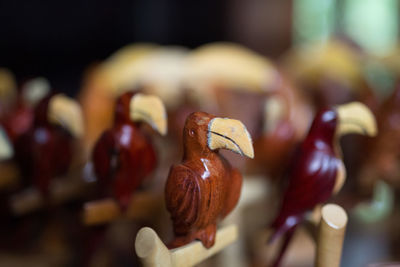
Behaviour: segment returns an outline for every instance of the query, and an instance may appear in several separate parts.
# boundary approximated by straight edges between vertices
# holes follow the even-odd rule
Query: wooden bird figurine
[[[288,185],[284,194],[281,209],[272,224],[273,232],[269,240],[269,244],[285,233],[285,239],[280,252],[275,262],[274,266],[278,266],[281,259],[296,228],[305,218],[306,214],[318,205],[326,202],[332,195],[337,193],[341,188],[345,180],[346,172],[344,165],[341,158],[341,152],[338,141],[340,136],[351,133],[356,133],[371,136],[375,136],[377,132],[376,122],[372,113],[365,105],[358,102],[352,102],[352,103],[341,105],[335,108],[326,108],[319,111],[315,117],[308,134],[295,155],[292,160],[292,165],[288,174]]]
[[[239,171],[231,166],[225,158],[219,154],[218,149],[227,149],[253,159],[254,155],[251,138],[245,126],[238,120],[217,117],[203,112],[196,112],[189,115],[185,123],[183,134],[184,153],[182,163],[171,167],[165,190],[166,206],[171,215],[175,237],[169,247],[179,247],[197,239],[201,241],[205,248],[209,248],[214,245],[218,222],[227,216],[237,204],[241,191],[242,177]]]
[[[34,107],[45,97],[49,95],[50,91],[50,84],[44,77],[38,77],[27,81],[24,83],[20,91],[16,95],[15,100],[6,112],[1,117],[0,121],[2,125],[6,131],[12,143],[15,144],[17,139],[31,128],[34,118]]]
[[[378,136],[369,142],[367,151],[367,155],[362,163],[361,170],[359,174],[359,181],[364,191],[370,191],[372,187],[378,179],[382,179],[391,184],[391,186],[400,187],[400,181],[398,177],[400,169],[399,164],[400,140],[399,142],[400,130],[400,80],[398,80],[392,93],[381,105],[377,113],[377,117],[379,133]]]
[[[34,109],[34,117],[33,124],[30,129],[19,138],[16,143],[16,158],[25,174],[30,180],[41,192],[46,197],[49,192],[49,186],[51,179],[56,176],[64,174],[69,168],[72,158],[73,143],[74,138],[79,138],[83,133],[83,123],[81,111],[77,102],[66,96],[61,94],[51,94],[40,101]]]
[[[105,131],[95,145],[92,157],[95,171],[99,184],[100,194],[104,196],[112,196],[117,199],[122,209],[126,209],[130,202],[132,193],[154,169],[156,165],[156,155],[153,146],[149,137],[140,127],[143,122],[147,123],[164,136],[167,131],[167,118],[165,109],[163,103],[158,97],[151,95],[145,95],[140,93],[126,92],[118,98],[115,109],[114,124],[109,130]]]
[[[296,147],[299,145],[304,138],[312,121],[313,113],[307,99],[302,95],[300,91],[285,80],[282,80],[281,85],[278,90],[268,95],[264,101],[262,125],[262,131],[254,140],[255,156],[254,160],[249,162],[250,167],[256,168],[268,177],[275,181],[283,177],[286,167],[290,162]]]

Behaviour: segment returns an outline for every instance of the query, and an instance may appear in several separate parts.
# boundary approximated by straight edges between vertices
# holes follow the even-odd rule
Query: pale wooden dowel
[[[19,216],[22,215],[29,213],[38,209],[44,205],[43,199],[40,193],[37,189],[33,188],[28,188],[22,192],[12,197],[10,202],[10,206],[13,213],[14,214]]]
[[[135,192],[124,216],[129,219],[136,220],[136,219],[151,218],[155,216],[153,215],[159,212],[157,211],[164,209],[164,203],[163,201],[164,197],[162,193],[150,192]]]
[[[173,267],[188,267],[196,265],[220,251],[237,239],[238,234],[237,225],[231,225],[217,231],[216,240],[214,246],[209,249],[205,248],[200,241],[195,241],[182,247],[170,250],[166,247],[155,232],[155,231],[147,227],[143,228],[138,232],[135,243],[135,251],[145,267],[156,267],[160,266]]]
[[[333,204],[326,204],[322,209],[322,215],[319,227],[317,247],[316,260],[316,267],[339,267],[340,265],[342,250],[346,227],[348,218],[346,213],[343,208],[337,205]]]
[[[93,225],[110,222],[121,215],[120,209],[116,201],[110,198],[106,199],[89,202],[84,205],[84,213],[83,218],[84,224],[89,225]]]
[[[51,204],[61,204],[73,199],[79,196],[84,192],[85,184],[82,180],[78,179],[56,179],[51,182],[50,188],[50,196],[49,200]],[[40,192],[35,188],[31,187],[13,196],[10,203],[11,209],[15,215],[23,215],[28,213],[33,212],[41,208],[46,204]]]
[[[83,218],[84,224],[89,225],[94,225],[108,223],[118,218],[123,217],[134,220],[136,219],[151,218],[158,210],[162,205],[162,195],[148,192],[135,192],[127,209],[125,213],[123,214],[116,200],[110,198],[89,202],[84,205],[84,211]]]

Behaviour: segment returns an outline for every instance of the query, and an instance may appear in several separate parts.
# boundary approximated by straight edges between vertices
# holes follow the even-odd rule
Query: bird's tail
[[[294,217],[278,216],[275,221],[271,224],[271,228],[274,229],[274,230],[268,239],[267,244],[269,245],[273,243],[273,242],[292,228],[296,226],[300,220],[296,217]],[[293,221],[288,221],[291,220]]]
[[[282,245],[278,255],[277,256],[274,261],[272,267],[277,267],[279,266],[289,244],[292,238],[296,228],[296,226],[295,226],[291,228],[286,232],[284,242]]]

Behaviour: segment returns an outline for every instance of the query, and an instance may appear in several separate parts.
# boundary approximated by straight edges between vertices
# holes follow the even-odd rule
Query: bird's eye
[[[190,130],[189,133],[191,137],[192,135],[192,138],[195,134],[194,130]]]

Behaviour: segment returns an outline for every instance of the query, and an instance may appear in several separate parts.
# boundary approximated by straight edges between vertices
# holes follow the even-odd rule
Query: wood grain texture
[[[211,150],[207,144],[214,142],[210,141],[210,125],[215,116],[202,112],[195,112],[188,116],[183,132],[184,148],[184,156],[181,164],[173,165],[170,170],[165,189],[166,206],[171,215],[175,238],[169,245],[172,248],[183,246],[198,238],[206,248],[212,247],[215,242],[217,223],[227,216],[236,205],[239,200],[242,182],[242,177],[239,171],[231,166],[227,160],[219,154],[218,150]],[[241,148],[235,140],[223,135],[224,131],[220,130],[221,134],[215,133],[219,137],[228,138],[228,142],[236,144],[232,150],[243,151],[252,151],[252,147]],[[248,131],[239,134],[239,141],[245,144],[249,141],[243,142],[242,138]],[[238,128],[234,128],[237,121],[232,125],[235,133]],[[224,147],[231,147],[227,145],[220,144]]]
[[[147,227],[143,228],[138,232],[135,243],[135,251],[145,267],[189,267],[198,264],[208,258],[217,253],[236,240],[238,233],[237,227],[235,225],[231,225],[217,231],[215,245],[209,249],[204,248],[201,242],[195,241],[180,248],[169,250],[167,248],[152,229]]]

